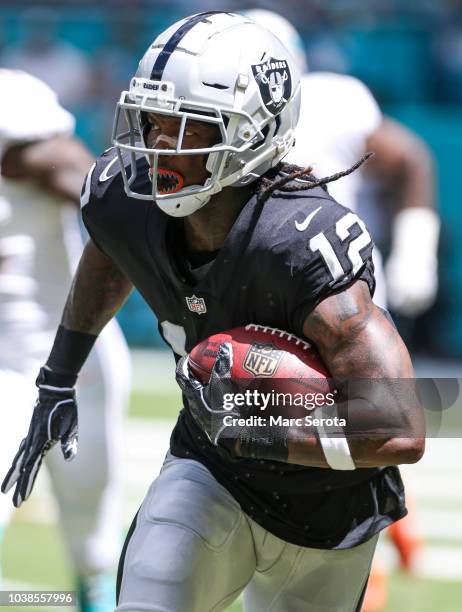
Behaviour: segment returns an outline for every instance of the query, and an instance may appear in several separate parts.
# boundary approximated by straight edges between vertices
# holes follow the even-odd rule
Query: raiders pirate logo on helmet
[[[252,71],[259,88],[262,100],[268,110],[274,115],[280,112],[290,97],[292,90],[292,84],[289,66],[287,61],[283,59],[281,60],[272,57],[261,63],[252,65]]]

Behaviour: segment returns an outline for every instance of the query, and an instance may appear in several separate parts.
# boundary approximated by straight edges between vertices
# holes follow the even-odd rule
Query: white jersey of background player
[[[40,187],[36,180],[25,178],[18,180],[2,177],[0,181],[0,368],[0,472],[6,471],[18,437],[27,428],[34,401],[34,379],[38,367],[46,360],[70,285],[74,269],[83,247],[78,220],[78,208],[55,193]],[[81,610],[111,611],[113,603],[92,602],[91,597],[106,597],[104,590],[113,595],[113,583],[106,590],[103,582],[108,581],[108,573],[113,574],[118,557],[122,532],[118,453],[122,414],[128,398],[130,365],[128,352],[121,332],[115,322],[106,327],[82,373],[78,386],[80,429],[78,457],[69,464],[64,462],[58,447],[51,450],[46,461],[60,508],[61,521],[77,576],[77,587],[82,595]],[[59,105],[54,93],[38,79],[20,71],[0,70],[0,161],[4,161],[6,152],[21,143],[50,142],[56,137],[73,135],[74,118]],[[9,496],[0,496],[0,526],[4,526],[13,507]]]
[[[309,73],[302,40],[295,28],[283,17],[271,11],[257,9],[245,11],[246,15],[276,34],[298,62],[301,72],[302,101],[295,145],[283,161],[303,166],[312,165],[314,174],[318,177],[330,175],[349,168],[370,149],[376,154],[362,169],[328,185],[329,193],[339,202],[356,211],[358,207],[359,193],[365,172],[369,172],[397,190],[393,214],[391,252],[386,264],[384,277],[380,256],[375,248],[375,260],[377,286],[374,301],[383,307],[387,302],[397,313],[408,316],[415,316],[426,310],[434,301],[437,289],[437,246],[439,231],[439,219],[433,208],[435,194],[432,159],[426,145],[402,125],[383,116],[372,94],[364,84],[354,77],[326,72]],[[360,215],[368,222],[372,216],[361,206]]]

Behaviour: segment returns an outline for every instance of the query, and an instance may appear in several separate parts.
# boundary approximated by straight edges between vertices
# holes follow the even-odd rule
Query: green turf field
[[[181,397],[180,393],[176,394],[172,393],[158,393],[154,395],[148,392],[135,392],[132,393],[129,415],[132,417],[151,418],[175,418],[181,406]]]
[[[16,514],[12,523],[6,531],[2,553],[2,564],[4,583],[2,588],[17,589],[35,588],[40,589],[73,589],[72,574],[66,555],[59,530],[53,525],[42,521],[35,522],[33,514],[25,508]],[[439,580],[431,578],[413,578],[396,572],[390,578],[389,601],[386,612],[458,612],[462,605],[462,583],[458,580]],[[129,416],[130,420],[141,419],[151,422],[153,418],[175,418],[180,404],[179,393],[164,391],[154,394],[145,390],[133,392]],[[462,550],[462,538],[455,535],[452,542],[442,536],[438,539],[429,540],[433,545],[451,545],[453,549]],[[446,502],[435,500],[429,502],[428,510],[438,512],[446,510]],[[229,612],[240,612],[242,607],[239,601],[229,608]],[[462,507],[462,501],[455,501],[453,510],[459,513]],[[55,611],[70,608],[49,608]],[[36,608],[42,610],[47,608]]]

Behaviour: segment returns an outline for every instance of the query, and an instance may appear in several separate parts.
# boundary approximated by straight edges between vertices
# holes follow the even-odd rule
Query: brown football
[[[325,392],[332,389],[328,371],[317,351],[309,342],[285,331],[274,328],[253,324],[242,327],[235,328],[209,337],[195,346],[189,356],[189,366],[192,374],[204,384],[208,382],[220,345],[225,342],[232,344],[233,356],[231,379],[245,381],[250,379],[269,380],[264,388],[270,388],[273,381],[275,390],[293,393],[314,392]]]

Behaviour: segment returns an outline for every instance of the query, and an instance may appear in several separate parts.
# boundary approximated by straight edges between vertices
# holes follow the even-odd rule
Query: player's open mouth
[[[183,188],[184,184],[184,180],[183,176],[179,173],[173,170],[158,168],[157,173],[157,187],[158,193],[162,195],[167,194],[172,194],[177,192]],[[152,176],[152,169],[150,169],[150,173]]]

